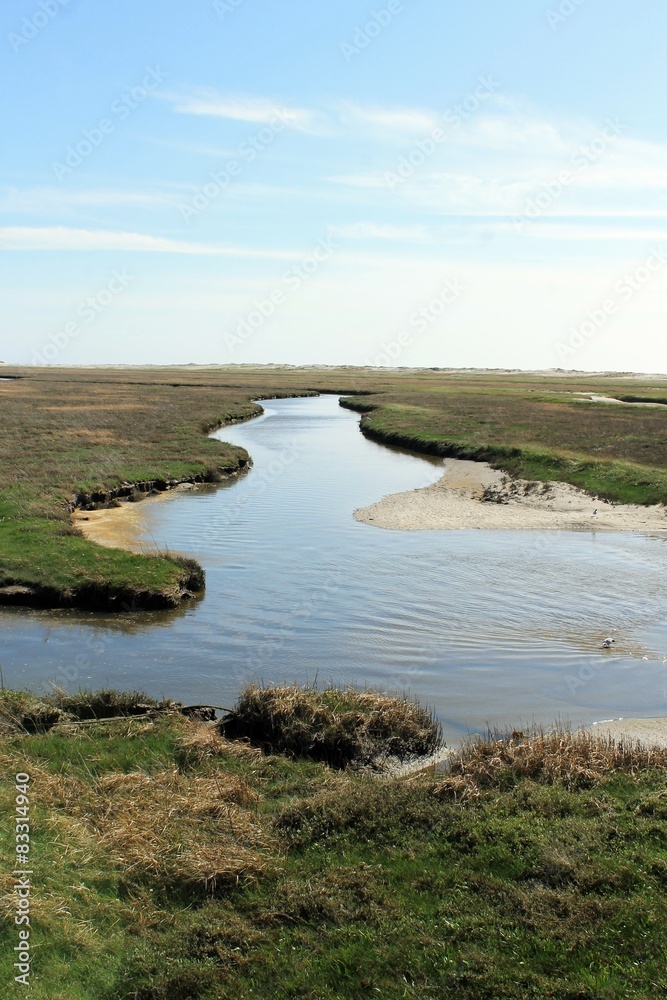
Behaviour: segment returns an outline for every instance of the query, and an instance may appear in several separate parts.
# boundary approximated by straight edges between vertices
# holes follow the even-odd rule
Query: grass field
[[[346,403],[364,412],[362,431],[375,439],[437,454],[481,458],[524,478],[565,480],[611,500],[648,504],[667,501],[667,409],[599,404],[576,394],[589,393],[648,400],[667,399],[667,379],[639,380],[631,376],[533,375],[525,373],[421,371],[386,369],[207,368],[13,369],[3,365],[3,377],[17,376],[0,384],[0,588],[27,587],[31,593],[0,594],[0,600],[118,609],[172,606],[203,584],[199,567],[164,556],[148,557],[97,547],[76,534],[69,521],[71,505],[102,506],[119,493],[134,499],[178,481],[212,481],[237,472],[249,461],[243,450],[209,439],[206,433],[229,422],[245,419],[259,412],[252,399],[320,392],[354,394]]]
[[[146,711],[146,696],[69,698],[66,717],[47,732],[28,734],[10,721],[30,714],[31,695],[3,692],[0,701],[0,754],[6,779],[0,789],[3,816],[0,977],[12,983],[16,901],[12,877],[14,774],[29,773],[31,860],[31,998],[48,1000],[365,1000],[370,997],[467,1000],[612,1000],[666,995],[665,936],[667,925],[667,752],[611,744],[577,734],[514,734],[510,740],[472,744],[455,757],[449,774],[395,778],[333,769],[308,757],[264,752],[173,713],[72,726],[72,717],[90,718],[91,705],[102,706],[100,714]],[[350,709],[350,692],[328,692],[327,703]],[[36,705],[32,718],[44,718],[44,706]]]

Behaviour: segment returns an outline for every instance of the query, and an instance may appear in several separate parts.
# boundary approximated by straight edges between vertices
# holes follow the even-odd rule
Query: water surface
[[[390,493],[427,485],[441,475],[440,463],[371,443],[358,432],[358,416],[339,407],[336,396],[263,402],[264,416],[218,432],[217,437],[246,447],[255,468],[230,484],[142,505],[146,541],[196,556],[207,569],[206,598],[175,613],[115,616],[65,611],[1,610],[2,664],[6,685],[36,687],[51,680],[68,689],[86,686],[140,687],[152,694],[229,706],[247,680],[355,683],[409,691],[435,706],[450,740],[491,723],[502,727],[566,717],[575,723],[620,716],[667,714],[667,629],[664,618],[667,543],[663,538],[612,533],[448,531],[392,532],[355,522],[351,512]],[[617,636],[617,648],[605,652],[598,647],[606,635]]]

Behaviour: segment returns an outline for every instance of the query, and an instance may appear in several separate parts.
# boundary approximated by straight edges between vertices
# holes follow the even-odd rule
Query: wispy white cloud
[[[371,129],[375,136],[402,138],[415,134],[428,133],[439,125],[437,114],[419,109],[401,108],[384,108],[376,106],[364,106],[356,104],[346,104],[341,107],[339,114],[342,125],[356,132]]]
[[[370,173],[360,172],[362,173],[344,174],[338,174],[326,176],[322,179],[332,184],[341,185],[353,188],[362,188],[388,190],[387,183],[384,174],[375,172]]]
[[[28,214],[38,214],[44,212],[56,212],[69,209],[132,206],[147,206],[164,205],[165,197],[147,192],[105,189],[93,189],[76,191],[61,187],[47,187],[20,189],[15,186],[0,190],[0,211]]]
[[[190,94],[182,95],[164,94],[163,96],[172,101],[172,106],[175,113],[187,115],[214,117],[257,124],[270,124],[278,119],[293,128],[306,132],[316,128],[319,116],[316,112],[303,108],[290,106],[267,98],[238,95],[223,95],[212,89],[199,89]]]
[[[390,212],[392,201],[399,201],[403,214],[408,206],[416,211],[465,216],[522,215],[535,199],[541,202],[539,215],[543,217],[662,217],[667,211],[667,145],[633,139],[622,122],[550,121],[500,102],[492,112],[483,111],[461,127],[450,129],[444,140],[427,147],[415,140],[414,157],[409,150],[388,158],[384,168],[331,174],[323,179],[331,184],[359,190],[359,202],[370,198],[375,206]],[[560,180],[564,172],[570,177],[564,184]]]
[[[427,134],[444,123],[443,114],[436,110],[406,107],[367,105],[350,102],[337,102],[318,108],[295,107],[280,100],[262,97],[221,93],[211,88],[201,88],[185,93],[164,93],[159,95],[171,102],[173,112],[186,115],[214,117],[257,124],[268,124],[279,116],[294,129],[316,135],[359,138],[361,136],[378,141],[395,142]]]
[[[0,250],[43,251],[107,251],[169,253],[195,255],[229,256],[241,258],[296,259],[300,256],[298,252],[282,250],[269,250],[187,242],[133,232],[82,229],[63,226],[48,227],[0,227]]]
[[[652,228],[628,225],[615,227],[611,225],[593,225],[587,221],[573,221],[568,223],[556,222],[558,223],[539,222],[535,223],[532,232],[535,237],[541,239],[551,239],[578,242],[582,240],[603,242],[610,241],[625,241],[640,242],[648,244],[664,244],[667,253],[667,226]]]
[[[542,159],[552,156],[565,156],[571,144],[568,139],[556,125],[548,121],[532,118],[523,113],[519,114],[500,110],[493,114],[482,114],[472,118],[465,128],[458,129],[451,137],[457,145],[465,147],[474,147],[489,153],[509,153],[514,158],[528,154],[538,154]],[[584,130],[583,136],[589,134]]]
[[[333,235],[352,240],[374,240],[422,243],[428,242],[430,238],[428,228],[423,225],[406,226],[378,224],[370,222],[359,222],[345,225],[332,226],[331,231]]]

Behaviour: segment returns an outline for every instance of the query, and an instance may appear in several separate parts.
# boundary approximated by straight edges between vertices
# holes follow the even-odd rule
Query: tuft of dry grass
[[[324,761],[334,767],[343,768],[349,765],[374,765],[389,757],[401,760],[432,754],[442,745],[441,727],[432,712],[407,698],[350,688],[318,690],[293,686],[263,687],[252,684],[245,689],[234,712],[221,721],[220,728],[224,735],[232,739],[245,738],[265,751]]]
[[[638,741],[623,739],[616,740],[595,733],[557,729],[547,732],[537,728],[528,732],[514,732],[508,739],[495,735],[488,739],[478,738],[469,741],[449,759],[449,772],[441,787],[441,793],[461,797],[476,796],[482,788],[509,786],[523,779],[549,784],[560,784],[571,789],[589,788],[617,772],[632,774],[667,767],[667,748],[646,746]]]
[[[181,763],[188,766],[195,766],[207,760],[223,757],[249,762],[258,761],[262,756],[261,750],[244,741],[230,741],[219,734],[216,723],[191,724],[186,731],[178,739],[177,746]]]
[[[210,778],[186,777],[174,770],[150,775],[143,773],[106,775],[96,782],[86,802],[76,810],[80,821],[94,834],[116,865],[120,866],[127,884],[139,885],[152,882],[161,887],[195,889],[210,893],[222,885],[248,880],[265,870],[267,841],[252,811],[258,797],[246,782],[234,775],[219,775]]]

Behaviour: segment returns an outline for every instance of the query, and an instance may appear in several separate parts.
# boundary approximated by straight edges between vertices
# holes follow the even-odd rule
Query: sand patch
[[[628,407],[667,409],[667,404],[659,403],[648,401],[629,401],[607,396],[580,392],[575,392],[573,395],[583,397],[582,401],[591,401],[601,403],[613,404]]]
[[[638,740],[647,746],[654,746],[667,747],[667,718],[633,718],[629,719],[621,719],[599,722],[588,728],[588,731],[603,737],[609,737],[615,740],[626,739]]]
[[[105,547],[124,549],[136,553],[147,553],[159,551],[161,547],[155,540],[147,540],[148,530],[148,521],[145,509],[147,505],[173,498],[197,487],[186,483],[154,496],[147,497],[141,502],[123,502],[117,507],[92,511],[77,510],[72,515],[72,523],[90,540]]]
[[[377,503],[354,511],[355,520],[381,528],[397,530],[451,530],[455,529],[613,531],[667,532],[667,509],[662,505],[649,506],[613,504],[595,498],[584,491],[564,482],[535,483],[524,480],[515,480],[485,463],[447,459],[444,474],[438,482],[423,489],[387,496]]]

